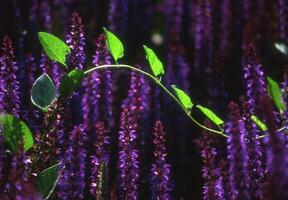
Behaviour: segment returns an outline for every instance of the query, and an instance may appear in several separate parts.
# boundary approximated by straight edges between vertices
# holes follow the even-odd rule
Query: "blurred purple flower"
[[[16,61],[15,63],[14,51],[11,39],[7,36],[5,36],[3,40],[2,46],[2,50],[0,60],[1,71],[0,72],[0,113],[3,112],[10,113],[14,115],[15,117],[19,117],[20,113],[20,103],[19,82],[17,78],[17,74],[18,68]]]
[[[42,0],[33,0],[32,5],[30,10],[30,14],[29,19],[30,23],[35,23],[35,22],[39,23],[37,25],[41,27],[43,27],[47,30],[50,30],[52,25],[51,18],[51,9],[48,1]]]
[[[166,147],[166,134],[164,130],[164,128],[161,122],[162,121],[156,121],[153,134],[154,136],[153,142],[155,146],[154,154],[155,158],[155,160],[151,166],[152,180],[151,188],[152,192],[152,199],[158,200],[159,199],[167,200],[171,199],[171,188],[170,175],[171,177],[170,170],[171,166],[167,163],[167,151],[165,145]]]
[[[228,135],[227,144],[228,157],[229,163],[229,180],[231,187],[231,196],[230,194],[232,200],[243,199],[249,199],[249,187],[250,179],[249,181],[248,162],[248,158],[249,160],[247,149],[247,145],[245,141],[245,136],[246,138],[247,133],[243,119],[241,119],[240,115],[240,111],[238,105],[232,101],[229,105],[231,122],[227,123],[226,126],[225,131]]]
[[[67,62],[70,69],[75,69],[73,68],[80,70],[84,69],[84,65],[86,60],[85,49],[85,37],[83,24],[81,18],[77,12],[73,12],[71,19],[70,32],[67,36],[66,42],[69,46],[71,49],[71,53],[67,57]]]
[[[127,0],[110,0],[109,5],[108,17],[109,29],[114,32],[118,34],[119,37],[124,38],[127,32],[128,24],[128,7],[129,1]]]
[[[288,39],[287,37],[288,21],[287,22],[288,18],[288,1],[286,0],[279,0],[278,2],[279,18],[280,37],[282,40],[286,40]]]
[[[58,198],[65,200],[76,199],[84,199],[85,181],[85,174],[86,156],[87,154],[85,149],[86,145],[87,136],[82,127],[80,126],[75,126],[70,136],[69,141],[69,145],[68,149],[65,153],[65,158],[63,161],[63,167],[60,172],[60,177],[58,187]]]
[[[138,188],[139,168],[139,164],[138,151],[135,146],[136,142],[136,135],[134,118],[131,117],[131,112],[125,107],[121,114],[120,128],[119,135],[119,160],[120,180],[120,184],[121,194],[123,195],[123,199],[135,200],[138,199]]]

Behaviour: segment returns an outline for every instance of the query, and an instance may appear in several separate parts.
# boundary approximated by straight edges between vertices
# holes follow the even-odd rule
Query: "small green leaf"
[[[193,105],[193,104],[189,96],[182,90],[176,87],[178,86],[175,85],[171,85],[171,86],[175,92],[182,105],[183,105],[186,110],[190,111],[192,109]]]
[[[152,49],[148,48],[147,46],[143,45],[144,50],[146,55],[146,58],[148,61],[152,71],[155,77],[162,76],[160,75],[164,74],[164,68],[162,63]]]
[[[200,109],[202,113],[206,115],[208,118],[218,126],[224,123],[223,120],[222,120],[212,111],[211,110],[200,105],[195,106]]]
[[[69,96],[73,91],[79,87],[82,83],[84,75],[84,72],[79,70],[73,69],[75,70],[70,71],[63,79],[60,84],[60,88],[59,89],[61,94],[66,95],[64,96]]]
[[[106,35],[107,41],[107,47],[109,51],[113,57],[116,63],[117,63],[118,59],[122,58],[124,55],[124,48],[122,43],[118,37],[111,32],[109,31],[105,28],[103,28],[104,31]]]
[[[31,93],[31,100],[33,104],[43,110],[47,110],[47,109],[56,99],[56,90],[54,85],[51,79],[48,75],[44,73],[43,75],[42,75],[34,82]]]
[[[34,139],[32,134],[29,128],[24,122],[19,119],[15,118],[13,115],[9,114],[0,114],[0,125],[2,130],[4,142],[7,143],[10,148],[12,152],[17,152],[19,148],[19,143],[22,139],[23,145],[23,149],[26,151],[33,147],[34,143]]]
[[[71,50],[69,46],[67,44],[57,37],[51,34],[44,32],[38,32],[38,36],[39,40],[47,55],[51,60],[58,62],[63,65],[67,68],[66,62],[66,58],[69,53],[70,55]]]
[[[285,55],[288,55],[288,49],[286,45],[281,43],[275,43],[274,46],[275,44],[275,48]]]
[[[286,108],[285,107],[285,105],[282,101],[282,95],[281,90],[277,82],[272,79],[273,78],[267,77],[268,85],[268,91],[270,95],[271,95],[276,106],[279,110],[281,114]]]
[[[37,184],[39,192],[41,195],[42,199],[46,199],[45,200],[49,198],[53,192],[58,182],[58,173],[61,163],[54,165],[42,171],[38,176],[37,180]]]
[[[267,129],[267,127],[257,116],[253,115],[252,114],[251,118],[256,124],[259,128],[261,128],[262,131],[266,131]]]

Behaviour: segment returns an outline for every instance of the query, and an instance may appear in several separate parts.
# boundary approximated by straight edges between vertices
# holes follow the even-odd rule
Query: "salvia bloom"
[[[70,135],[69,142],[69,146],[67,151],[64,156],[63,165],[60,171],[60,177],[58,187],[59,192],[58,193],[58,198],[70,200],[71,199],[84,199],[85,181],[85,172],[86,150],[85,148],[86,144],[87,136],[82,127],[80,126],[75,126],[73,130]]]
[[[139,170],[138,151],[135,146],[136,142],[136,137],[135,124],[134,120],[131,116],[131,112],[126,108],[122,111],[121,116],[119,136],[119,161],[120,179],[120,183],[121,193],[124,199],[135,200],[138,198],[138,186]]]
[[[231,114],[231,122],[227,123],[226,126],[225,131],[228,135],[227,146],[229,165],[229,180],[231,187],[231,192],[230,196],[232,200],[248,199],[250,198],[249,193],[249,182],[250,184],[248,169],[248,157],[247,146],[245,140],[247,134],[244,122],[240,115],[240,111],[238,105],[235,103],[231,102],[229,106]]]
[[[151,166],[152,180],[151,188],[153,197],[151,198],[156,200],[160,199],[165,200],[171,199],[171,193],[170,195],[171,189],[170,176],[170,170],[171,166],[167,163],[167,156],[166,143],[165,145],[166,139],[166,134],[164,130],[164,128],[161,122],[160,121],[156,121],[153,134],[154,136],[153,142],[155,146],[154,154],[155,158],[155,160]]]
[[[91,164],[92,168],[91,171],[92,171],[90,179],[91,179],[90,190],[90,192],[92,196],[97,198],[98,199],[102,199],[103,191],[103,182],[103,177],[101,176],[104,176],[102,168],[106,167],[108,161],[108,157],[107,148],[108,140],[107,131],[103,122],[97,122],[95,126],[96,138],[95,147],[95,151],[94,155],[91,156]]]
[[[267,156],[267,169],[268,171],[265,195],[265,199],[271,199],[275,200],[286,199],[288,198],[288,184],[287,179],[288,175],[286,170],[288,166],[287,153],[287,149],[284,144],[284,137],[281,132],[277,132],[277,119],[273,111],[272,103],[267,94],[262,94],[261,99],[261,106],[263,114],[263,118],[268,128],[269,135],[268,142],[269,146]]]
[[[287,35],[288,21],[287,23],[288,17],[288,13],[287,15],[288,9],[288,1],[286,0],[278,0],[279,19],[280,34],[280,38],[283,40],[287,40]]]
[[[255,113],[257,110],[257,105],[259,105],[259,100],[260,94],[267,92],[266,91],[266,85],[264,77],[264,73],[262,67],[262,66],[258,61],[255,50],[254,46],[250,44],[251,45],[248,45],[246,53],[246,57],[243,70],[244,72],[244,80],[246,87],[246,97],[251,110],[251,113]]]
[[[259,131],[256,124],[252,121],[251,116],[252,115],[251,110],[248,103],[246,101],[243,106],[245,123],[245,128],[247,131],[246,140],[248,155],[249,159],[248,164],[249,175],[251,180],[250,186],[251,196],[254,196],[255,199],[259,199],[260,200],[264,198],[263,194],[264,182],[264,166],[263,159],[264,161],[263,152],[263,148],[258,138],[257,138],[259,135]]]
[[[4,112],[13,114],[14,116],[19,117],[20,112],[19,110],[20,106],[19,87],[19,82],[17,78],[17,73],[18,69],[17,62],[16,64],[13,50],[14,51],[11,40],[9,37],[5,36],[3,40],[2,49],[0,60],[0,65],[1,69],[0,76],[0,112]]]
[[[128,26],[127,22],[128,20],[128,0],[110,0],[109,7],[108,21],[109,23],[109,29],[119,34],[119,36],[123,38],[126,35]]]
[[[38,27],[42,27],[42,25],[45,29],[50,30],[52,25],[51,20],[51,9],[48,1],[38,0],[33,0],[32,5],[30,12],[30,16],[29,17],[30,23],[33,23],[38,22]]]
[[[225,199],[224,196],[224,189],[221,174],[220,176],[221,169],[217,168],[216,158],[218,154],[216,148],[212,146],[215,145],[215,139],[210,133],[204,132],[203,135],[199,141],[197,142],[200,149],[203,164],[202,171],[202,175],[205,182],[204,186],[203,187],[203,199],[206,200],[220,200]],[[211,126],[211,123],[205,122],[207,127]]]
[[[71,69],[76,69],[80,70],[84,68],[85,60],[86,60],[85,49],[85,36],[83,28],[82,20],[78,13],[74,12],[72,15],[71,19],[70,32],[67,36],[66,43],[70,46],[71,50],[71,54],[67,57],[67,61],[68,65]]]

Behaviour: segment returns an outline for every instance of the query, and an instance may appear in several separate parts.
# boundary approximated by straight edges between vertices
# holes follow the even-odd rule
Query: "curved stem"
[[[205,126],[199,122],[194,118],[190,115],[190,114],[184,107],[175,95],[172,94],[159,80],[149,73],[135,67],[128,65],[122,64],[119,64],[115,65],[103,65],[94,67],[84,72],[84,75],[86,75],[93,72],[97,70],[111,68],[127,68],[140,73],[150,78],[151,79],[167,93],[182,109],[189,118],[192,121],[197,125],[202,128],[206,130],[220,135],[226,137],[228,137],[224,132],[223,130],[220,131],[209,128]]]

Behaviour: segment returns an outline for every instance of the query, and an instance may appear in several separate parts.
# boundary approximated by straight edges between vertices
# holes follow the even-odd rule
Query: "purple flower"
[[[135,146],[136,144],[136,137],[135,124],[134,120],[131,116],[131,112],[126,108],[121,113],[120,129],[119,134],[119,160],[120,180],[120,184],[121,194],[123,195],[123,199],[136,200],[138,197],[138,188],[139,168],[139,164],[138,151]]]
[[[48,1],[45,1],[33,0],[30,12],[29,20],[31,24],[32,23],[38,22],[38,25],[43,26],[45,29],[50,30],[52,25],[51,20],[51,9]]]
[[[288,9],[288,1],[286,0],[279,0],[278,2],[279,18],[280,38],[283,40],[287,40],[287,35],[288,21],[287,23],[288,17],[288,13],[287,15]]]
[[[281,132],[277,132],[278,126],[276,117],[273,111],[272,103],[267,94],[261,94],[261,105],[263,116],[264,121],[267,126],[268,130],[268,142],[267,142],[269,146],[267,156],[267,168],[268,172],[267,177],[267,182],[265,186],[266,191],[265,192],[265,199],[288,199],[288,184],[287,180],[288,174],[287,170],[288,164],[287,153],[287,149],[284,144],[285,141],[284,136]]]
[[[246,97],[248,101],[249,106],[253,114],[259,109],[257,105],[259,105],[259,100],[260,94],[265,93],[266,91],[266,84],[265,82],[263,70],[261,64],[259,64],[255,50],[254,46],[250,44],[247,48],[245,62],[243,70],[244,72],[244,80],[246,87]]]
[[[71,19],[70,32],[67,36],[66,42],[69,46],[71,48],[71,52],[69,56],[68,54],[67,61],[68,65],[70,69],[74,69],[74,68],[79,70],[84,69],[85,59],[86,61],[85,48],[85,36],[83,28],[82,20],[77,12],[73,12]]]
[[[85,176],[86,152],[86,148],[85,150],[86,144],[87,136],[82,127],[80,126],[75,126],[70,136],[69,141],[69,146],[65,154],[65,158],[63,161],[63,166],[60,172],[60,177],[58,187],[58,198],[63,199],[84,199],[85,180]]]
[[[0,113],[3,112],[10,113],[14,115],[15,117],[19,117],[20,112],[19,107],[20,109],[19,88],[19,82],[17,78],[17,74],[18,68],[16,61],[15,63],[14,50],[12,46],[12,42],[9,37],[5,36],[3,40],[2,46],[2,50],[0,60],[1,71],[0,74]]]
[[[160,121],[156,121],[153,134],[154,136],[153,142],[155,146],[154,154],[155,158],[155,160],[151,166],[152,180],[151,188],[152,192],[152,199],[156,199],[154,200],[161,199],[166,200],[171,199],[170,193],[171,191],[170,174],[170,170],[171,166],[167,163],[167,151],[165,146],[166,138],[166,134],[164,130],[164,128],[161,122]]]
[[[228,135],[227,146],[229,165],[229,180],[231,189],[231,193],[230,197],[232,200],[243,199],[249,199],[249,188],[250,184],[248,168],[248,158],[249,160],[247,149],[247,145],[245,141],[246,133],[245,125],[243,120],[240,116],[240,111],[238,105],[232,102],[228,105],[231,113],[231,122],[227,123],[226,126],[225,131]]]
[[[215,145],[215,139],[211,133],[205,132],[204,132],[202,137],[197,142],[201,153],[202,163],[203,161],[202,171],[202,175],[205,182],[203,188],[203,199],[206,200],[210,200],[225,199],[224,196],[224,190],[223,181],[221,175],[221,169],[217,168],[216,159],[218,153],[216,149],[216,148],[212,146]],[[211,124],[211,123],[207,121],[205,125],[210,128]]]
[[[103,182],[103,177],[101,177],[106,175],[104,174],[103,173],[103,168],[105,168],[108,163],[108,157],[107,150],[106,150],[108,142],[107,131],[105,128],[104,123],[100,122],[97,122],[95,126],[96,138],[95,147],[95,151],[94,155],[91,156],[91,164],[92,168],[91,171],[92,171],[90,179],[91,179],[90,190],[91,195],[95,198],[96,196],[96,199],[102,199],[103,197]]]
[[[249,159],[248,164],[249,175],[251,180],[250,184],[250,188],[251,194],[255,199],[259,199],[260,200],[264,198],[263,194],[264,190],[264,173],[263,152],[263,148],[258,138],[257,138],[259,135],[259,131],[256,124],[252,121],[251,116],[252,115],[251,110],[249,107],[249,104],[245,102],[243,108],[244,106],[244,114],[245,124],[246,134],[245,139],[246,139],[248,155]]]

